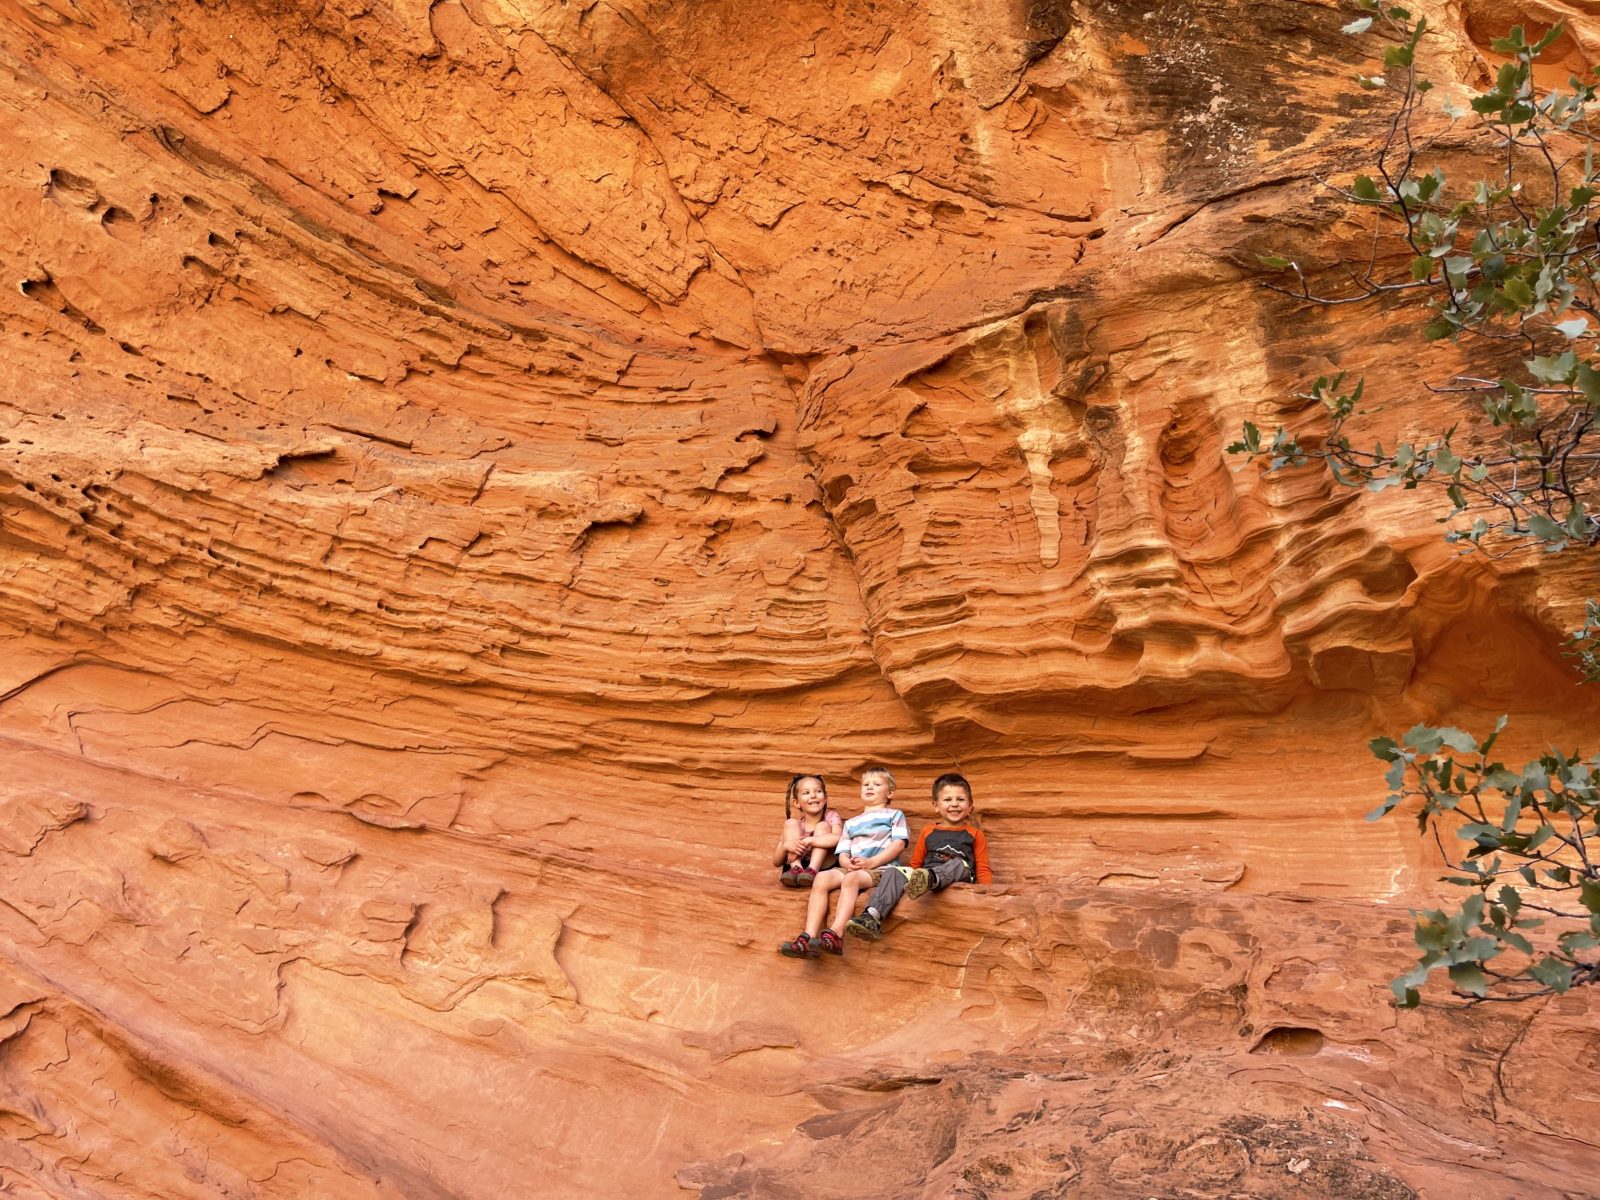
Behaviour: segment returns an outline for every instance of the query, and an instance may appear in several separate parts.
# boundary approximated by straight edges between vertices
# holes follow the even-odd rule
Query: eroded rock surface
[[[1267,480],[1224,455],[1241,422],[1317,424],[1290,396],[1312,374],[1367,373],[1380,435],[1463,419],[1448,396],[1417,401],[1415,380],[1453,365],[1394,317],[1361,307],[1309,311],[1258,287],[1259,250],[1330,264],[1363,236],[1318,182],[1366,162],[1382,96],[1352,92],[1348,12],[1318,4],[1108,4],[196,3],[24,0],[0,14],[0,264],[0,750],[0,1190],[28,1196],[1132,1195],[1581,1196],[1597,1161],[1588,1090],[1554,1103],[1540,1079],[1592,1077],[1600,1051],[1585,998],[1505,1013],[1394,1015],[1383,983],[1407,953],[1404,906],[1434,887],[1431,853],[1402,823],[1362,824],[1381,788],[1363,742],[1424,719],[1481,728],[1510,711],[1509,752],[1590,738],[1600,712],[1560,659],[1559,639],[1598,582],[1574,566],[1455,556],[1421,495],[1338,492],[1311,470]],[[848,808],[852,771],[888,761],[918,817],[929,778],[956,767],[975,779],[1002,887],[929,903],[882,945],[838,963],[790,964],[770,952],[800,916],[764,865],[791,771],[823,770]],[[1473,3],[1435,12],[1434,77],[1473,83],[1509,10]],[[1542,1],[1521,18],[1574,21],[1567,57],[1595,57],[1592,20]]]

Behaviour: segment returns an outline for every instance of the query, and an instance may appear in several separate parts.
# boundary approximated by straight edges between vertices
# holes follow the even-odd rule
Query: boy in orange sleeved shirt
[[[891,867],[883,871],[863,913],[846,924],[846,932],[869,941],[878,941],[882,935],[882,924],[904,895],[913,899],[960,882],[992,883],[985,835],[972,821],[974,804],[971,786],[961,774],[949,773],[936,778],[932,787],[933,802],[940,820],[922,831],[912,851],[910,868]]]

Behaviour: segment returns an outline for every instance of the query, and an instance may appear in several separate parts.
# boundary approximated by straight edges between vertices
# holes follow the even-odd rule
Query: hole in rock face
[[[1294,1056],[1314,1056],[1322,1049],[1325,1039],[1321,1032],[1312,1028],[1296,1027],[1278,1027],[1268,1030],[1252,1047],[1249,1053]]]
[[[1465,0],[1462,6],[1463,26],[1468,37],[1475,47],[1489,59],[1489,73],[1493,73],[1499,64],[1511,60],[1511,55],[1492,49],[1492,42],[1507,35],[1514,25],[1524,27],[1527,42],[1534,43],[1550,31],[1554,14],[1543,5],[1529,3],[1524,0]],[[1570,73],[1584,78],[1591,62],[1593,47],[1580,44],[1569,29],[1561,34],[1541,55],[1534,67],[1535,83],[1544,88],[1559,87],[1565,90]]]

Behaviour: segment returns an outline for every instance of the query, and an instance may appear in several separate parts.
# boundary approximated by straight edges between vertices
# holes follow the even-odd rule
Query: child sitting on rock
[[[852,916],[859,893],[875,884],[904,849],[910,837],[904,814],[890,805],[896,788],[893,775],[883,767],[870,767],[862,773],[860,788],[864,812],[844,822],[844,835],[837,845],[840,867],[817,874],[809,900],[806,930],[779,947],[780,953],[792,958],[811,958],[822,952],[842,956],[844,923]],[[833,925],[823,930],[830,892],[837,889],[840,895]]]
[[[828,804],[825,782],[821,775],[803,774],[792,777],[786,792],[786,819],[776,848],[773,864],[780,867],[779,883],[788,887],[810,887],[814,882],[818,871],[832,864],[835,858],[834,850],[843,834],[843,819]]]
[[[845,924],[845,931],[864,940],[877,941],[882,935],[882,924],[903,896],[913,899],[960,882],[990,883],[992,879],[985,836],[976,825],[971,785],[961,774],[945,773],[932,783],[932,797],[939,821],[922,831],[914,847],[909,868],[894,867],[883,871],[863,913]]]

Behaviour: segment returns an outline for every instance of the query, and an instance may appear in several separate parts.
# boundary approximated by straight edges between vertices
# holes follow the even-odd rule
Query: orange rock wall
[[[1267,479],[1223,453],[1243,421],[1317,427],[1291,393],[1319,371],[1368,373],[1380,434],[1462,417],[1415,385],[1452,367],[1392,313],[1303,309],[1258,287],[1258,250],[1331,263],[1363,235],[1317,182],[1367,161],[1383,98],[1353,91],[1349,12],[1319,4],[1098,4],[209,3],[20,0],[0,12],[0,256],[12,285],[0,290],[0,930],[0,1180],[19,1195],[216,1196],[792,1195],[820,1129],[841,1180],[900,1128],[935,1139],[893,1194],[1030,1196],[981,1164],[1006,1153],[1060,1184],[1110,1189],[1206,1155],[1218,1189],[1289,1185],[1340,1195],[1334,1163],[1375,1192],[1548,1195],[1594,1147],[1570,1113],[1509,1114],[1506,1074],[1600,1055],[1575,998],[1530,1034],[1507,1019],[1393,1018],[1381,985],[1408,953],[1394,903],[1429,891],[1434,863],[1405,823],[1362,824],[1382,787],[1363,742],[1421,719],[1479,727],[1510,711],[1514,751],[1591,734],[1600,704],[1573,684],[1558,643],[1595,581],[1579,566],[1456,557],[1424,496],[1337,492],[1314,470]],[[771,889],[767,857],[790,772],[822,769],[848,811],[854,771],[889,762],[916,818],[933,774],[959,768],[974,779],[1003,887],[920,911],[901,937],[801,976],[770,949],[799,922],[797,898]],[[1039,1054],[1072,1058],[1171,1143],[1113,1169],[1073,1137],[1010,1136],[1013,1067],[1049,1111],[1089,1112],[1078,1081],[1044,1077]],[[1430,70],[1472,84],[1502,13],[1439,8]],[[1163,1033],[1173,1075],[1223,1097],[1230,1128],[1141,1087]],[[909,1085],[939,1092],[927,1125],[873,1106]],[[995,1129],[960,1114],[970,1095],[1000,1095]],[[1549,1141],[1507,1148],[1521,1121]]]

